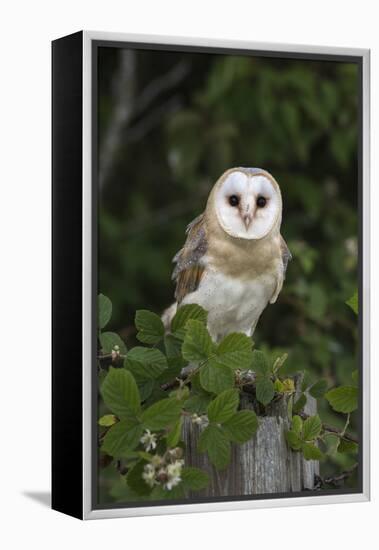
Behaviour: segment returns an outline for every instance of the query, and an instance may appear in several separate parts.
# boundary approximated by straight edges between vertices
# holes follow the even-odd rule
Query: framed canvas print
[[[369,52],[365,50],[113,34],[98,32],[81,32],[53,41],[53,450],[53,508],[81,519],[368,500],[369,492]]]

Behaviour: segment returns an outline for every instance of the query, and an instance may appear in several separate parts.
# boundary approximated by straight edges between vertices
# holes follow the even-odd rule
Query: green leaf
[[[237,412],[233,417],[223,424],[224,429],[226,434],[231,441],[241,444],[251,439],[255,434],[258,428],[258,419],[254,411],[248,410],[243,410]]]
[[[181,416],[179,419],[167,435],[166,439],[168,448],[173,448],[177,446],[181,438],[182,425],[183,419]]]
[[[111,317],[112,313],[112,304],[109,298],[102,294],[98,294],[98,328],[103,329],[108,323]]]
[[[328,384],[327,380],[323,379],[321,379],[312,385],[309,389],[309,393],[312,397],[316,398],[320,398],[323,397],[326,392],[328,388]]]
[[[118,351],[122,354],[126,354],[127,350],[126,345],[118,334],[111,332],[102,332],[99,337],[101,347],[104,353],[108,354],[112,352],[113,350],[117,350],[118,345]]]
[[[102,446],[102,451],[106,452],[109,455],[115,457],[121,457],[133,450],[139,443],[142,433],[142,425],[138,424],[132,425],[129,421],[121,420],[109,429],[104,438]]]
[[[165,330],[163,323],[160,317],[154,313],[150,311],[146,310],[137,310],[135,317],[135,325],[139,332],[137,334],[137,339],[142,342],[148,344],[155,344],[159,342],[163,339]]]
[[[154,380],[148,380],[138,385],[138,390],[139,388],[141,402],[145,401],[150,397],[152,393],[154,388],[155,382]]]
[[[300,413],[306,404],[307,400],[306,394],[302,393],[293,405],[293,413]]]
[[[133,373],[138,383],[157,378],[168,368],[166,357],[164,355],[160,350],[153,348],[140,347],[136,346],[130,350],[124,362],[125,368]]]
[[[357,453],[358,451],[358,444],[352,441],[348,441],[343,439],[341,439],[338,446],[337,451],[340,453]]]
[[[202,431],[199,438],[198,446],[199,452],[207,452],[211,463],[218,469],[225,469],[229,464],[231,456],[231,446],[229,441],[223,431],[216,424],[210,424]]]
[[[189,397],[185,402],[184,407],[185,410],[194,414],[198,414],[199,415],[205,413],[211,399],[211,395],[205,393],[194,394]]]
[[[98,424],[103,427],[109,427],[116,423],[117,421],[117,417],[111,414],[110,414],[102,416],[98,421]]]
[[[140,397],[137,385],[133,376],[130,372],[122,368],[118,368],[118,369],[111,367],[101,387],[101,393],[105,403],[112,412],[120,418],[127,418],[138,415],[140,411]]]
[[[142,413],[142,421],[145,427],[151,430],[159,430],[164,429],[172,425],[179,420],[179,416],[181,413],[182,403],[175,398],[165,398],[153,404]]]
[[[218,394],[234,386],[234,373],[230,368],[219,364],[215,361],[211,360],[208,363],[201,367],[200,372],[200,382],[202,387],[207,391]]]
[[[291,449],[296,450],[300,450],[302,446],[302,441],[298,434],[293,430],[289,430],[291,431],[287,431],[285,435],[287,442]]]
[[[249,369],[251,365],[253,355],[252,348],[252,339],[245,335],[240,333],[231,333],[222,340],[216,350],[217,358],[218,363],[222,364],[236,370],[236,369],[245,370]]]
[[[195,320],[189,320],[186,325],[187,329],[182,347],[182,354],[185,360],[197,363],[207,360],[214,350],[214,346],[208,331],[202,322]]]
[[[152,489],[145,482],[142,476],[144,470],[144,466],[148,463],[142,459],[135,464],[129,471],[126,477],[127,484],[133,491],[139,495],[149,495]]]
[[[155,486],[149,496],[149,500],[154,501],[159,500],[183,499],[185,496],[184,489],[181,483],[174,487],[169,490],[160,485]]]
[[[322,426],[321,420],[319,416],[315,415],[310,417],[306,419],[303,425],[303,437],[302,437],[304,441],[311,441],[315,439],[319,436]]]
[[[192,467],[184,467],[182,470],[181,475],[183,487],[187,490],[199,490],[203,489],[207,487],[209,483],[209,475],[204,471],[198,468]]]
[[[358,292],[357,289],[353,295],[350,299],[346,301],[346,304],[353,310],[355,314],[358,314],[359,307],[358,300]]]
[[[239,392],[235,389],[230,389],[224,391],[217,396],[209,405],[207,411],[208,417],[210,422],[223,423],[227,421],[236,413],[239,403]]]
[[[331,406],[336,412],[347,413],[352,412],[357,409],[358,405],[358,391],[357,387],[353,386],[341,386],[331,390],[326,393],[325,397]]]
[[[200,306],[196,304],[188,304],[180,307],[177,311],[172,320],[171,325],[171,330],[177,338],[183,339],[185,334],[185,330],[186,324],[189,320],[196,320],[204,324],[206,323],[207,319],[207,312]]]
[[[281,393],[284,392],[285,387],[283,383],[277,378],[274,382],[274,388],[275,392]]]
[[[181,372],[183,368],[187,363],[183,361],[179,360],[179,358],[168,358],[167,362],[169,367],[163,371],[156,380],[160,385],[165,384],[174,380],[178,377],[180,377]]]
[[[308,460],[319,460],[323,459],[324,455],[316,445],[309,443],[303,443],[301,448],[305,459]]]
[[[264,405],[266,405],[273,399],[275,391],[274,389],[274,385],[270,378],[258,378],[256,384],[256,396],[258,401]]]
[[[292,431],[294,431],[300,438],[301,436],[301,435],[303,427],[303,421],[301,417],[297,415],[294,415],[292,419]]]
[[[309,371],[302,371],[302,376],[301,391],[305,392],[306,390],[311,384],[312,377]]]
[[[282,391],[286,393],[290,393],[290,394],[294,393],[295,389],[295,385],[294,380],[290,378],[287,378],[282,381]]]
[[[276,373],[280,370],[288,358],[288,354],[286,353],[285,353],[279,357],[277,357],[273,365],[273,372]]]
[[[164,339],[165,351],[168,358],[174,358],[181,357],[181,352],[182,340],[178,338],[171,334],[165,334]]]
[[[252,362],[250,367],[256,374],[261,376],[266,377],[270,376],[271,372],[270,366],[264,353],[258,350],[254,350],[252,353]]]

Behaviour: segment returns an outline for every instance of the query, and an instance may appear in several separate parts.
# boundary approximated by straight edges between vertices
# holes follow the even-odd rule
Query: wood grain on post
[[[183,438],[186,446],[185,457],[185,464],[200,468],[208,472],[211,481],[208,487],[200,492],[196,492],[196,496],[210,497],[229,496],[255,495],[275,493],[290,493],[313,489],[315,476],[319,474],[319,461],[306,461],[301,452],[291,450],[287,444],[285,436],[285,432],[291,428],[287,410],[288,396],[284,396],[266,407],[265,416],[259,416],[259,427],[254,437],[243,445],[232,444],[232,461],[224,471],[217,471],[210,463],[206,453],[199,453],[197,446],[201,428],[192,422],[190,418],[186,418],[183,429]],[[317,403],[315,399],[308,395],[307,404],[304,410],[305,414],[314,415],[317,411]],[[253,405],[247,396],[243,396],[241,400],[242,408],[248,408],[253,409]],[[298,380],[297,387],[301,384]]]

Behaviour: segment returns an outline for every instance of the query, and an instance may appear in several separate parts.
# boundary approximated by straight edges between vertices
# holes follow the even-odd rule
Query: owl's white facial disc
[[[219,223],[226,233],[234,237],[245,239],[260,239],[268,235],[281,214],[282,205],[280,191],[275,183],[263,175],[248,175],[242,172],[234,171],[227,176],[216,191],[215,200],[215,208]]]

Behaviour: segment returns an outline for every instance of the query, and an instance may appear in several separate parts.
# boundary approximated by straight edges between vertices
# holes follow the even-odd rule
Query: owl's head
[[[255,168],[233,168],[224,173],[214,186],[210,198],[213,204],[215,214],[220,225],[225,232],[232,237],[251,240],[261,239],[269,234],[274,228],[280,226],[282,211],[282,200],[279,186],[272,176],[266,171]]]

